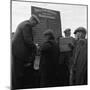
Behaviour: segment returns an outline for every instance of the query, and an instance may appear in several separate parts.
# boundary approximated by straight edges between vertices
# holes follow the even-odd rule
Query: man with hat
[[[26,75],[25,77],[26,73],[25,75],[27,69],[26,68],[31,65],[32,67],[30,67],[30,68],[34,67],[32,65],[33,65],[33,61],[35,57],[36,47],[33,41],[33,32],[32,34],[33,27],[34,27],[40,22],[39,18],[35,15],[32,15],[29,20],[26,20],[20,23],[17,28],[15,33],[12,39],[12,89],[19,89],[24,88],[26,84],[25,79],[26,81]],[[30,78],[28,78],[29,82],[29,84],[31,84],[30,81],[31,78],[31,83],[32,81],[32,71],[29,76]],[[31,63],[28,62],[30,56],[30,59]],[[31,77],[30,76],[31,74]]]
[[[85,39],[86,33],[86,29],[84,27],[80,27],[76,29],[74,33],[75,35],[75,37],[77,40],[81,38]]]
[[[72,57],[73,61],[73,69],[72,67],[73,73],[72,75],[73,79],[72,77],[73,82],[72,80],[74,86],[75,85],[86,85],[87,83],[87,40],[85,39],[86,33],[86,29],[84,27],[80,27],[76,29],[74,33],[76,35],[76,39],[78,39],[75,46],[73,54],[73,59]]]

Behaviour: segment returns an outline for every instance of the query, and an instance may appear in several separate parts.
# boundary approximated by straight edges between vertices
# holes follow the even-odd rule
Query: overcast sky
[[[73,35],[73,33],[76,28],[80,26],[82,26],[86,28],[87,30],[87,6],[75,5],[59,4],[42,3],[28,2],[19,2],[13,1],[12,4],[12,31],[15,32],[17,25],[21,22],[25,20],[30,18],[31,14],[31,6],[35,6],[49,9],[60,11],[61,18],[62,32],[67,28],[71,28],[72,32],[72,37]]]

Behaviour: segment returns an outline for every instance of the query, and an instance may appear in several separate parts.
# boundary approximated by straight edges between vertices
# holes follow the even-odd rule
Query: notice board
[[[52,29],[54,32],[56,38],[58,38],[58,36],[62,36],[61,28],[61,24],[60,11],[53,10],[49,9],[42,8],[33,6],[31,6],[31,14],[34,14],[39,17],[40,21],[40,24],[39,24],[33,28],[33,36],[34,42],[39,44],[43,43],[44,39],[43,34],[44,31],[48,29]]]

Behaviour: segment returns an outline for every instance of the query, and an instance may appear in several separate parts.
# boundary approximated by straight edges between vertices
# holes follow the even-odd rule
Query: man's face
[[[33,18],[32,17],[31,22],[32,26],[34,26],[38,24],[38,22]]]
[[[71,33],[72,32],[66,32],[65,35],[66,37],[70,37]]]
[[[85,39],[86,34],[82,33],[81,34],[81,38],[84,39]]]
[[[38,24],[34,18],[32,21],[32,23],[34,26]]]
[[[81,32],[77,32],[75,35],[76,41],[78,38],[79,40],[81,36]]]

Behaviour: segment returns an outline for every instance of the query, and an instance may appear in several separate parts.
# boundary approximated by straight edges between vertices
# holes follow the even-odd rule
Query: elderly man
[[[35,44],[33,43],[33,39],[32,28],[34,27],[40,22],[37,16],[33,15],[32,15],[30,19],[25,21],[21,22],[18,26],[12,40],[12,88],[17,89],[24,88],[26,81],[25,83],[26,77],[25,78],[26,67],[27,67],[31,64],[32,67],[33,61],[35,56],[36,48]],[[29,58],[29,56],[32,63],[28,63]],[[30,73],[31,75],[32,76],[32,72]],[[31,78],[31,83],[32,81],[32,77]]]
[[[87,40],[85,39],[86,33],[86,29],[82,27],[80,27],[76,29],[74,33],[78,40],[77,40],[73,55],[73,59],[72,57],[73,61],[74,61],[72,71],[73,69],[73,75],[72,73],[73,77],[73,85],[86,85],[87,83]]]

